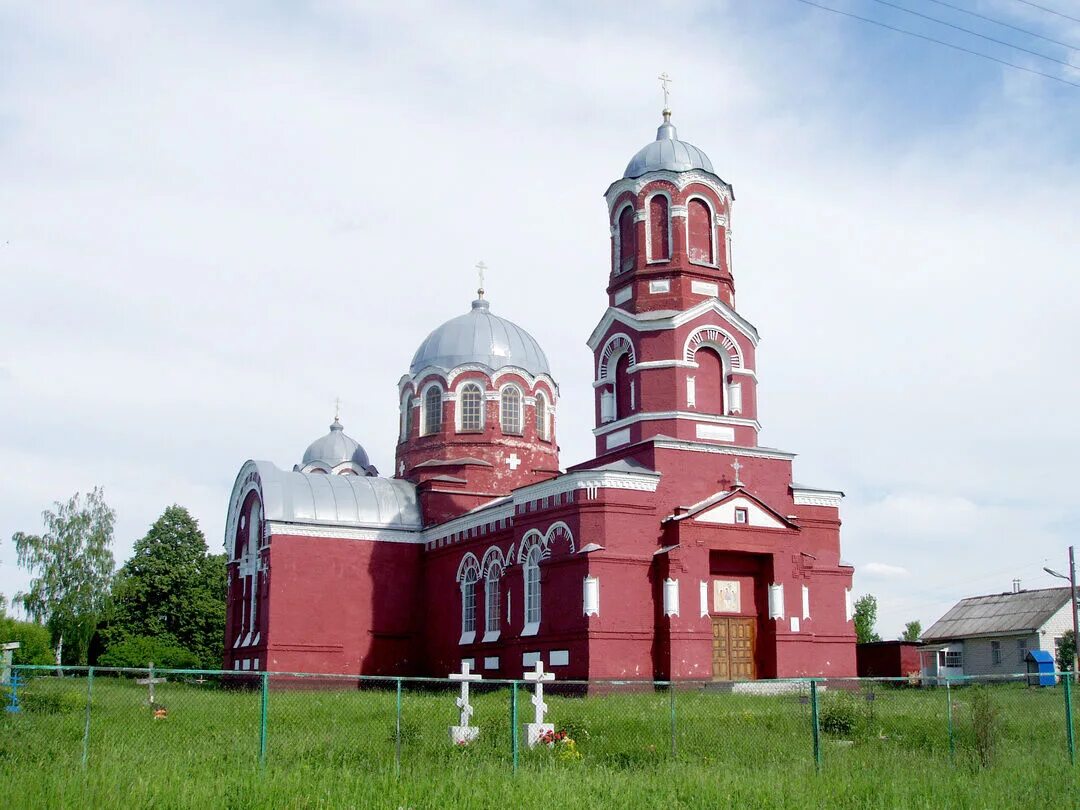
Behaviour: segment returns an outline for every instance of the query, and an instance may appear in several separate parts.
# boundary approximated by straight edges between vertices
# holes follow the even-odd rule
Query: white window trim
[[[515,436],[524,435],[525,409],[525,396],[520,386],[515,383],[507,383],[500,387],[498,394],[499,410],[499,421],[500,431],[505,435],[513,435]],[[505,424],[504,401],[504,395],[507,390],[513,390],[517,392],[518,398],[518,413],[519,429],[516,431],[507,431]]]
[[[647,255],[646,264],[661,264],[668,263],[672,260],[673,244],[672,214],[673,202],[670,194],[665,191],[656,191],[647,196],[645,203],[646,221],[646,249]],[[667,198],[667,241],[669,249],[669,256],[661,258],[653,257],[652,235],[651,202],[657,195]]]
[[[419,436],[435,435],[436,432],[442,432],[444,427],[443,420],[443,413],[440,412],[440,422],[438,431],[427,431],[428,413],[428,408],[427,401],[429,393],[433,388],[438,389],[440,393],[439,400],[439,406],[442,410],[443,388],[438,382],[432,382],[423,388],[420,397],[420,415]]]
[[[687,197],[685,204],[687,212],[685,233],[686,239],[686,255],[688,263],[697,266],[717,268],[717,252],[716,217],[715,209],[712,203],[706,196],[699,194],[692,194]],[[705,203],[709,213],[711,261],[707,262],[694,261],[690,256],[690,239],[691,231],[689,214],[690,204],[695,198]]]
[[[410,391],[403,396],[401,406],[401,417],[399,427],[399,439],[402,443],[410,438],[412,423],[412,392]]]
[[[534,397],[534,418],[537,409],[542,407],[543,419],[534,419],[538,427],[538,438],[542,441],[546,442],[551,441],[550,434],[550,404],[545,393],[538,391]]]
[[[633,201],[627,201],[620,206],[615,213],[613,224],[615,248],[613,259],[613,264],[614,276],[622,275],[626,272],[622,268],[622,243],[622,237],[620,224],[624,210],[629,208],[634,216],[632,218],[632,233],[636,234],[637,214]]]
[[[537,635],[542,619],[542,585],[540,579],[540,563],[542,555],[538,544],[528,551],[522,569],[524,586],[523,591],[523,615],[525,622],[521,634],[523,636]],[[529,621],[529,572],[534,566],[537,573],[537,588],[536,611],[537,618],[533,621]]]
[[[483,387],[473,379],[462,381],[455,392],[455,432],[476,432],[485,430],[486,420],[486,399]],[[480,425],[478,429],[471,428],[465,429],[463,425],[463,399],[466,389],[471,387],[479,389],[480,393]]]

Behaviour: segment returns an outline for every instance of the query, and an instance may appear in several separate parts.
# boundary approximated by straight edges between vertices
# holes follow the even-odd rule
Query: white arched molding
[[[482,576],[486,577],[489,570],[492,565],[498,565],[500,569],[505,568],[505,558],[501,550],[496,546],[491,546],[486,550],[480,563],[480,571]]]
[[[465,581],[465,577],[470,574],[479,579],[481,571],[481,566],[475,555],[471,552],[467,552],[462,558],[458,567],[455,579],[459,584]]]
[[[714,325],[700,326],[688,336],[684,346],[684,360],[693,363],[695,355],[698,349],[704,346],[710,347],[717,351],[723,361],[725,374],[730,374],[734,370],[743,368],[743,360],[740,347],[731,334],[721,327]]]
[[[636,356],[632,340],[624,333],[618,333],[608,338],[601,351],[597,371],[597,382],[610,379],[610,369],[613,363],[624,353],[629,354],[629,366],[633,367],[636,363]]]
[[[479,391],[480,400],[479,405],[479,430],[484,430],[486,426],[486,397],[484,387],[481,382],[473,378],[469,378],[461,381],[454,393],[454,411],[455,431],[460,432],[467,429],[463,427],[463,398],[468,389],[473,388]],[[472,431],[478,429],[471,427],[466,430]]]
[[[413,392],[411,386],[404,391],[401,397],[400,410],[399,441],[405,442],[409,437],[413,420],[412,416],[412,406]]]
[[[525,392],[517,382],[506,382],[498,389],[499,419],[500,430],[506,435],[524,435],[525,423]],[[516,391],[517,395],[518,410],[516,430],[507,430],[506,415],[504,408],[505,398],[508,391]]]
[[[418,435],[422,436],[431,435],[437,432],[441,432],[443,428],[443,415],[441,410],[445,392],[445,389],[441,381],[429,381],[421,390],[418,398],[420,403],[419,426]],[[430,392],[434,388],[439,389],[439,406],[440,410],[439,419],[439,427],[438,431],[428,431],[428,399]]]
[[[638,221],[638,214],[633,199],[625,201],[614,209],[614,215],[612,220],[612,224],[614,236],[613,242],[614,246],[613,259],[613,275],[622,275],[624,271],[621,266],[622,258],[621,240],[622,238],[620,223],[624,211],[629,208],[633,214],[632,222],[635,226]]]
[[[673,250],[673,234],[672,223],[673,217],[672,210],[674,205],[671,193],[664,190],[658,190],[649,194],[646,198],[644,208],[646,215],[646,263],[664,263],[671,261]],[[667,238],[669,256],[655,257],[653,253],[652,236],[653,231],[651,218],[652,214],[652,209],[651,205],[653,198],[659,196],[667,198]]]
[[[503,557],[501,552],[498,548],[493,546],[486,551],[481,562],[481,578],[484,588],[484,634],[482,638],[483,642],[497,641],[500,635],[502,612],[501,580],[504,568]]]
[[[712,191],[725,207],[730,208],[733,198],[732,187],[710,174],[697,170],[678,172],[663,170],[664,171],[649,172],[637,178],[625,178],[614,183],[605,194],[610,216],[616,206],[622,209],[619,201],[629,194],[637,197],[648,185],[661,181],[668,183],[681,192],[693,185],[700,185]]]
[[[517,553],[517,559],[518,563],[524,563],[529,553],[534,546],[539,546],[541,553],[541,559],[550,559],[553,546],[558,542],[563,542],[567,544],[569,554],[576,554],[576,544],[572,532],[567,524],[562,521],[556,521],[542,534],[538,529],[530,529],[523,537]]]
[[[717,217],[715,205],[711,199],[702,193],[689,193],[683,204],[686,210],[687,220],[685,230],[685,248],[687,259],[692,265],[718,267],[718,259],[717,230],[716,221]],[[710,240],[711,252],[710,261],[704,264],[690,260],[690,244],[691,232],[689,214],[690,202],[696,199],[705,203],[709,213],[708,219],[710,231]]]

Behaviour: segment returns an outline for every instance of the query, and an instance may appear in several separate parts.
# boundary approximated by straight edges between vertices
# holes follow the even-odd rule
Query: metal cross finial
[[[665,71],[657,77],[661,84],[664,97],[664,107],[667,111],[669,104],[669,92],[670,94],[669,86],[672,82],[671,76]]]
[[[487,267],[483,261],[479,261],[475,266],[478,273],[479,286],[477,291],[480,299],[483,299],[484,293],[484,278]]]
[[[340,408],[341,401],[340,398],[335,398],[335,413],[334,420],[337,421],[339,420]]]
[[[740,470],[742,469],[744,465],[741,465],[737,457],[733,464],[731,465],[735,472],[734,486],[742,486],[743,484],[739,477]]]

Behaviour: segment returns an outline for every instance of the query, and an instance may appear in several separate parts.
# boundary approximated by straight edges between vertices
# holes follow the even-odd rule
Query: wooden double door
[[[713,616],[712,620],[713,642],[712,650],[713,658],[713,679],[718,680],[752,680],[756,678],[755,656],[756,634],[756,618],[730,618]]]

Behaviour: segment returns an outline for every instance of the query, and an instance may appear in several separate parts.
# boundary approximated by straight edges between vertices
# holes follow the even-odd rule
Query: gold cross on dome
[[[669,92],[670,94],[669,85],[673,82],[667,71],[663,72],[657,77],[661,84],[664,97],[664,107],[667,108],[669,104]]]
[[[483,299],[484,293],[484,281],[485,271],[487,268],[486,264],[481,260],[475,265],[478,275],[479,286],[477,291],[480,299]]]

